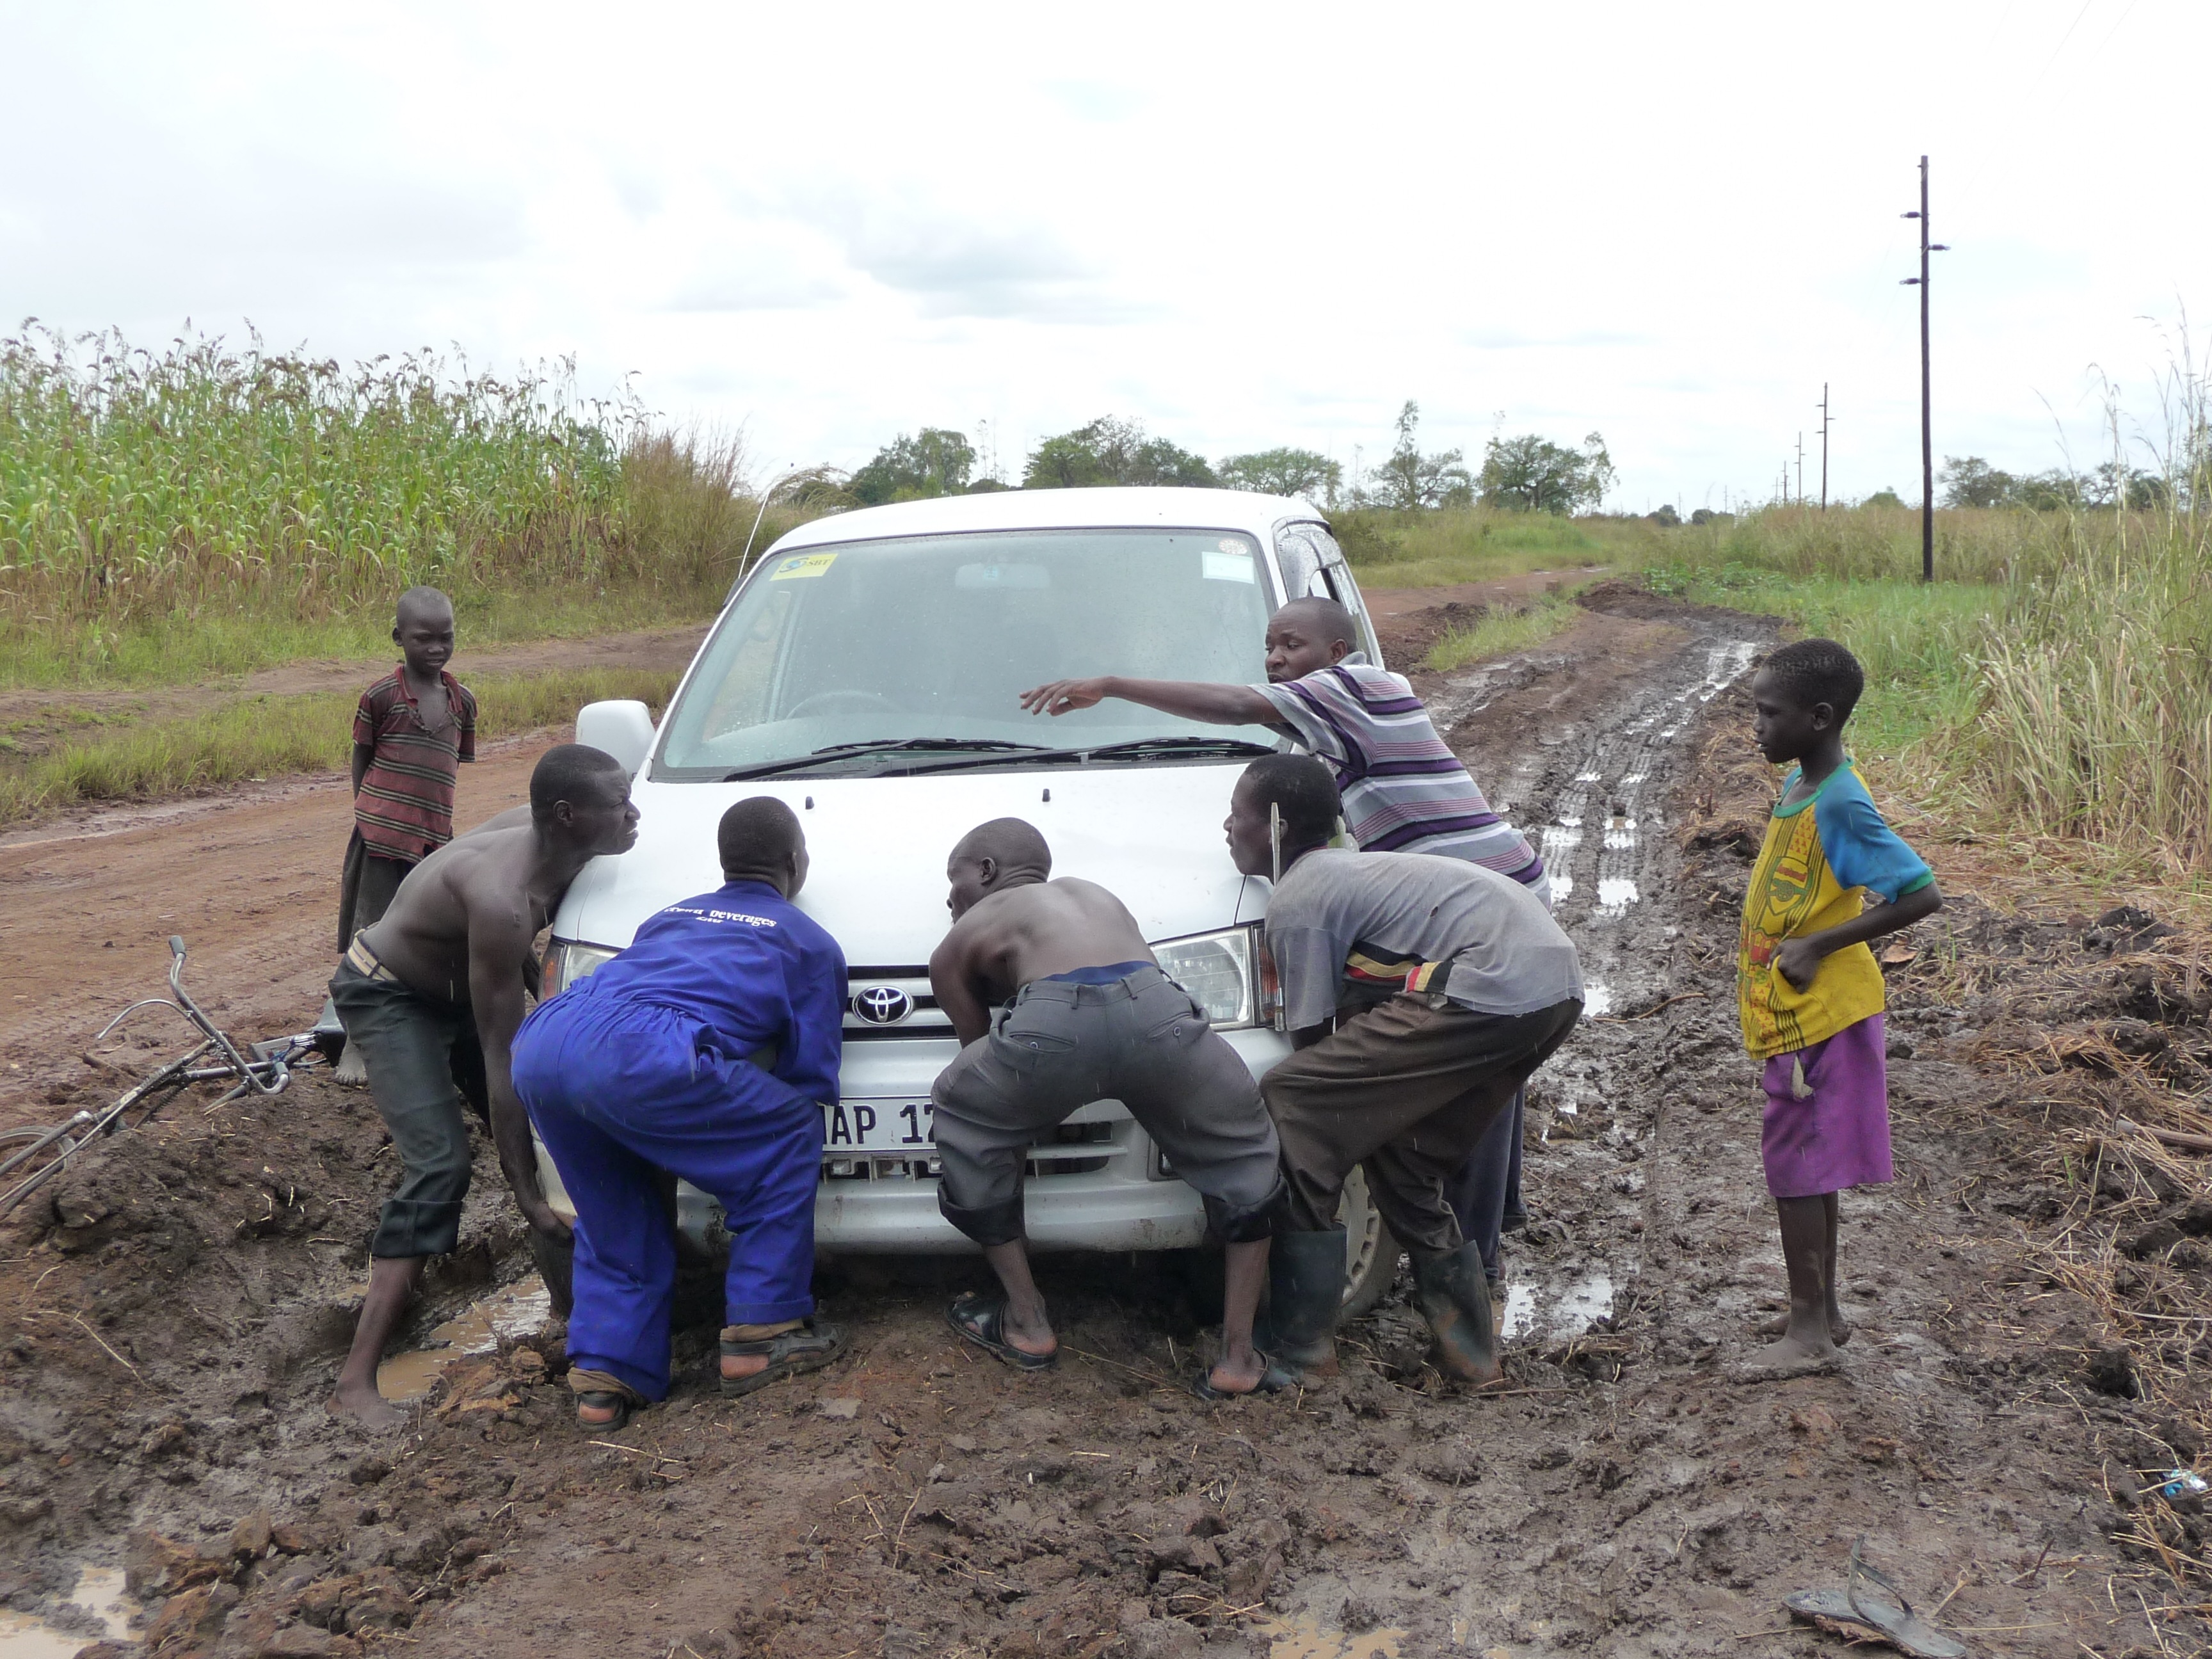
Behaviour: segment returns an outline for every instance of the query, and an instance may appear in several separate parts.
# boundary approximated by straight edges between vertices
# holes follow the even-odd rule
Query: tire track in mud
[[[223,1376],[164,1320],[102,1325],[164,1397],[147,1401],[58,1314],[40,1328],[43,1357],[10,1376],[44,1417],[16,1430],[0,1395],[0,1467],[21,1433],[53,1504],[37,1547],[49,1565],[115,1555],[130,1525],[222,1533],[254,1501],[273,1501],[307,1541],[297,1564],[252,1571],[230,1629],[398,1619],[417,1659],[520,1658],[559,1645],[714,1659],[1171,1655],[1279,1659],[1465,1652],[1656,1659],[1751,1651],[1736,1638],[1775,1631],[1783,1595],[1838,1581],[1854,1535],[1926,1606],[1955,1589],[1949,1622],[2020,1632],[2002,1651],[2075,1656],[2075,1632],[2117,1653],[2094,1579],[2075,1586],[2036,1563],[2110,1560],[2081,1501],[2097,1479],[2072,1420],[2030,1393],[1964,1388],[1962,1311],[1996,1267],[1941,1200],[1960,1157],[1934,1128],[1901,1121],[1899,1184],[1850,1200],[1844,1245],[1850,1311],[1863,1322],[1843,1375],[1748,1389],[1723,1380],[1783,1279],[1759,1168],[1757,1087],[1735,1036],[1733,863],[1684,853],[1675,827],[1700,729],[1762,631],[1757,621],[1659,605],[1587,619],[1545,653],[1423,690],[1435,708],[1461,699],[1450,736],[1503,811],[1557,846],[1565,923],[1612,1000],[1538,1076],[1530,1106],[1529,1231],[1508,1237],[1518,1316],[1502,1397],[1443,1394],[1424,1368],[1425,1328],[1400,1292],[1346,1331],[1345,1377],[1300,1396],[1205,1406],[1181,1388],[1204,1321],[1175,1266],[1158,1259],[1041,1257],[1038,1270],[1070,1358],[1042,1376],[1014,1377],[945,1332],[944,1297],[984,1278],[980,1263],[857,1264],[825,1275],[823,1291],[854,1347],[836,1367],[736,1402],[708,1382],[714,1326],[685,1334],[675,1397],[613,1435],[568,1431],[557,1328],[468,1364],[404,1439],[373,1448],[319,1413],[336,1350],[309,1342]],[[244,1178],[179,1189],[183,1205],[242,1215],[262,1162],[325,1172],[336,1206],[364,1218],[382,1190],[365,1157],[375,1133],[363,1102],[316,1087],[254,1126],[222,1117],[193,1131]],[[210,1230],[206,1254],[267,1288],[249,1303],[207,1274],[189,1287],[249,1353],[330,1301],[317,1330],[342,1340],[346,1254],[331,1239],[228,1238]],[[100,1278],[146,1271],[88,1234],[0,1271],[21,1300],[99,1306]],[[515,1256],[513,1219],[486,1152],[469,1229],[489,1273]],[[166,1187],[133,1201],[167,1226]],[[1777,1639],[1772,1651],[1824,1651],[1811,1634]],[[89,1399],[110,1422],[69,1426]]]
[[[1581,952],[1588,1000],[1577,1034],[1532,1085],[1531,1131],[1570,1163],[1602,1164],[1593,1182],[1613,1199],[1632,1200],[1640,1215],[1648,1185],[1641,1168],[1613,1169],[1623,1152],[1638,1158],[1658,1150],[1664,1097],[1651,1101],[1647,1121],[1619,1075],[1621,1062],[1647,1047],[1655,1033],[1647,1026],[1607,1023],[1668,995],[1679,898],[1674,849],[1662,839],[1700,714],[1744,673],[1774,631],[1762,618],[1700,617],[1691,629],[1646,628],[1635,641],[1651,659],[1626,687],[1601,687],[1586,702],[1569,693],[1544,711],[1553,729],[1522,727],[1518,749],[1481,750],[1474,728],[1497,698],[1538,689],[1551,674],[1575,675],[1574,658],[1543,653],[1484,668],[1480,689],[1462,687],[1453,739],[1486,785],[1492,774],[1504,781],[1493,799],[1538,846],[1551,878],[1555,913]],[[1575,1334],[1633,1293],[1642,1252],[1595,1249],[1595,1231],[1564,1213],[1569,1205],[1530,1203],[1533,1228],[1561,1248],[1534,1271],[1525,1252],[1509,1252],[1506,1335]],[[1592,1135],[1606,1144],[1602,1153],[1577,1146]]]

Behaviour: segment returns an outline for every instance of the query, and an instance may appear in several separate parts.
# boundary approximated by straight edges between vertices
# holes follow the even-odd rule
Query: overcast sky
[[[1936,449],[2026,469],[2100,459],[2099,369],[2146,425],[2186,304],[2212,315],[2202,125],[2212,10],[2203,0],[1942,0],[1818,9],[1708,4],[1000,7],[270,6],[0,3],[0,318],[163,342],[185,325],[346,357],[455,345],[487,368],[573,353],[587,392],[622,383],[672,422],[743,428],[757,473],[819,459],[854,467],[898,432],[940,424],[988,439],[1012,477],[1038,438],[1113,412],[1211,457],[1286,443],[1377,460],[1401,402],[1420,400],[1425,446],[1479,452],[1493,430],[1606,437],[1620,472],[1615,507],[1765,496],[1804,432],[1807,489],[1818,493],[1818,398],[1832,386],[1834,493],[1917,489],[1917,157],[1932,155],[1936,255]]]

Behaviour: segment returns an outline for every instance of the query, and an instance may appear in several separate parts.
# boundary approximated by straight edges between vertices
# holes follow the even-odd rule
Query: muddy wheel
[[[533,1228],[526,1229],[529,1249],[534,1262],[549,1293],[550,1310],[556,1316],[566,1320],[573,1310],[573,1243],[556,1243],[544,1237]]]
[[[1370,1199],[1364,1170],[1355,1168],[1344,1187],[1339,1212],[1347,1233],[1347,1281],[1341,1316],[1351,1319],[1368,1313],[1376,1305],[1394,1279],[1401,1252]]]

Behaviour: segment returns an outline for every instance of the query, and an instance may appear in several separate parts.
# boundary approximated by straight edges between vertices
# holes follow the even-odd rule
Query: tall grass
[[[1726,524],[1657,532],[1641,545],[1650,582],[1665,592],[1784,616],[1803,630],[1841,639],[1867,666],[1870,688],[1853,723],[1855,744],[1886,755],[1960,811],[1982,814],[1987,826],[2077,840],[2104,861],[2185,881],[2212,872],[2212,499],[2184,486],[2158,511],[1985,509],[1939,513],[1936,583],[1921,582],[1918,514],[1873,507],[1833,512],[1772,508]]]
[[[2045,833],[2076,836],[2143,854],[2172,875],[2212,872],[2212,515],[2174,512],[2149,536],[2087,535],[2021,583],[2001,622],[1985,629],[1979,666],[1986,693],[1976,782],[1995,809],[2020,814]]]
[[[76,804],[156,799],[289,774],[343,769],[351,754],[350,720],[357,694],[344,692],[240,697],[207,713],[77,736],[18,768],[0,769],[0,824]],[[678,678],[673,672],[600,668],[466,678],[479,700],[480,741],[570,724],[582,703],[605,698],[635,698],[647,702],[658,717]]]
[[[713,608],[734,572],[757,504],[744,498],[741,442],[656,431],[635,402],[580,398],[568,363],[502,380],[424,353],[356,365],[192,338],[150,353],[110,335],[73,341],[33,331],[0,343],[0,684],[61,684],[94,678],[180,679],[248,669],[294,656],[382,647],[397,592],[423,581],[453,593],[466,639],[544,633],[549,622],[653,621]],[[768,540],[805,514],[784,507],[761,530]]]

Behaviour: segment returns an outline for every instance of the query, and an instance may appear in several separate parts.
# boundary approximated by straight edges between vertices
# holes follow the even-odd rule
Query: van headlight
[[[544,977],[546,995],[555,994],[590,975],[620,954],[617,949],[555,939],[547,951]]]
[[[1215,1030],[1243,1029],[1273,1024],[1274,1018],[1273,976],[1259,925],[1233,928],[1154,944],[1152,950],[1161,969],[1200,1002]]]

